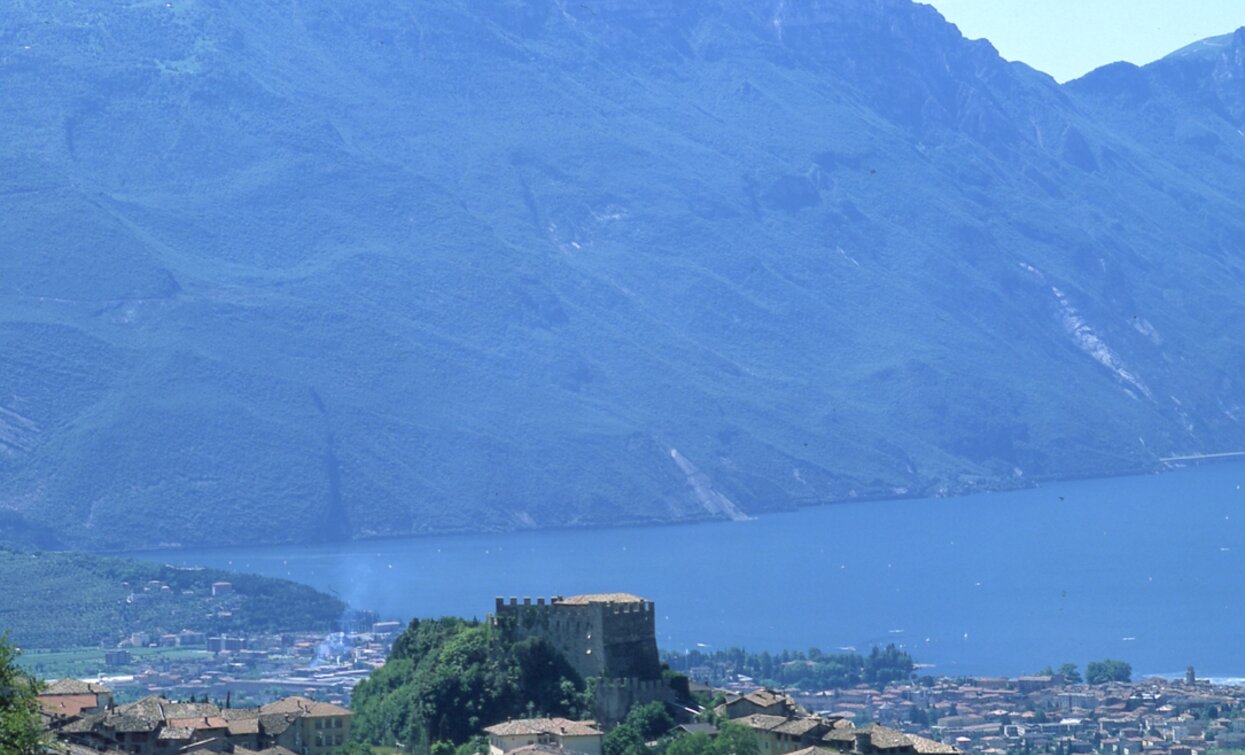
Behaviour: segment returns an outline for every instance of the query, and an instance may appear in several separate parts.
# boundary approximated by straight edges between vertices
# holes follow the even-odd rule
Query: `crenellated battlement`
[[[669,688],[663,680],[640,679],[633,677],[626,677],[622,678],[602,678],[597,680],[597,690],[606,690],[604,689],[630,691],[636,693],[656,693],[665,691]]]
[[[634,613],[655,616],[655,602],[635,598],[627,600],[611,600],[606,596],[599,596],[587,595],[568,598],[562,596],[544,597],[523,597],[520,603],[520,598],[513,596],[506,598],[499,596],[495,597],[495,613],[499,615],[508,610],[519,608],[556,608],[560,610],[569,607],[602,606],[608,611],[615,614]]]

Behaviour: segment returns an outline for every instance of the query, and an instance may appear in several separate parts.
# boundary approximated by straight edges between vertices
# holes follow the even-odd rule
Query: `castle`
[[[490,623],[509,633],[513,639],[542,638],[556,648],[586,682],[595,681],[596,718],[604,722],[619,721],[632,705],[656,700],[673,701],[673,691],[663,682],[656,640],[654,603],[624,592],[565,597],[516,599],[496,598],[495,612],[489,616]]]

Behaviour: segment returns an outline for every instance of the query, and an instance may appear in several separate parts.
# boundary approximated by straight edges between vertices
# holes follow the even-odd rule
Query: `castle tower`
[[[495,612],[491,620],[511,633],[515,639],[538,637],[546,640],[558,650],[584,679],[603,676],[611,678],[661,679],[661,671],[655,636],[655,608],[653,602],[625,593],[609,593],[566,597],[556,596],[549,600],[525,598],[496,599]]]
[[[496,598],[495,611],[488,620],[517,640],[536,637],[546,640],[560,653],[584,680],[597,679],[596,696],[597,718],[606,723],[619,720],[633,704],[672,698],[672,693],[662,681],[660,661],[656,643],[654,602],[626,593],[602,593],[569,597],[555,596],[547,601],[543,598]]]

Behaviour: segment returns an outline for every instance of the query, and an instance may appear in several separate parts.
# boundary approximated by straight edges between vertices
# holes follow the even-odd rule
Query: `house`
[[[112,704],[112,693],[109,688],[101,684],[73,679],[62,679],[48,685],[37,699],[43,713],[48,717],[53,728],[60,722],[78,718],[85,714],[102,712]]]
[[[314,701],[304,697],[290,697],[259,708],[222,709],[209,703],[181,703],[150,696],[133,703],[84,713],[54,729],[61,743],[72,748],[127,752],[133,755],[153,755],[205,753],[257,752],[266,755],[326,755],[349,741],[350,711],[335,705]]]
[[[729,699],[717,708],[717,712],[732,720],[756,714],[787,718],[808,716],[808,712],[788,695],[765,688],[760,688],[748,694]]]
[[[735,719],[732,722],[747,727],[755,734],[760,755],[784,755],[819,744],[824,736],[835,729],[840,722],[835,719],[829,719],[812,716],[797,717],[793,718],[762,714],[754,714]]]
[[[275,738],[274,744],[285,746],[304,755],[324,755],[350,741],[351,712],[347,709],[330,703],[316,701],[300,696],[292,696],[260,707],[259,712],[262,724],[264,716],[270,717],[275,727],[278,723],[276,717],[283,716],[295,719],[283,735]]]
[[[535,718],[508,721],[484,728],[489,740],[490,755],[503,755],[531,746],[550,746],[581,755],[602,755],[603,734],[592,721],[574,721],[562,718]]]
[[[890,728],[874,724],[858,728],[845,728],[835,729],[823,737],[822,746],[843,753],[850,753],[854,755],[957,755],[960,751],[953,746],[915,735],[906,734]]]

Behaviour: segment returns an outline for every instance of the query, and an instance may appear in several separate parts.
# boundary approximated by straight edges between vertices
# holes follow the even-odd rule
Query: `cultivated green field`
[[[127,667],[109,667],[104,664],[104,650],[98,647],[80,647],[54,651],[25,650],[18,660],[18,664],[37,677],[42,679],[77,678],[89,678],[105,675],[127,673]],[[211,658],[212,654],[203,649],[183,648],[136,648],[130,650],[135,663],[147,663],[165,661],[180,661]]]

